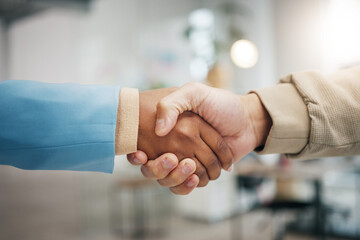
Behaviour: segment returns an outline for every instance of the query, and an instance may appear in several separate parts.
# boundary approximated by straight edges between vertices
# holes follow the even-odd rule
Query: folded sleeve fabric
[[[257,94],[272,118],[273,124],[264,147],[258,151],[260,154],[271,153],[285,153],[289,158],[303,159],[307,159],[331,156],[343,156],[360,154],[360,66],[350,68],[341,70],[334,74],[327,76],[314,72],[300,72],[289,75],[281,79],[279,84],[273,87],[255,90],[253,92]]]
[[[24,169],[39,170],[63,170],[94,171],[110,173],[113,171],[115,150],[115,134],[117,122],[122,122],[126,123],[127,119],[122,120],[125,116],[120,115],[119,95],[120,87],[116,86],[96,85],[85,85],[69,83],[63,84],[53,84],[30,81],[13,81],[0,82],[0,164],[13,166]],[[135,149],[137,135],[132,137],[131,141],[123,141],[123,149]],[[136,112],[136,105],[132,111]],[[130,114],[137,115],[130,111]]]
[[[119,105],[117,115],[116,133],[115,140],[115,150],[117,155],[132,153],[137,151],[138,126],[139,124],[139,93],[137,89],[122,88],[120,92],[119,97]]]

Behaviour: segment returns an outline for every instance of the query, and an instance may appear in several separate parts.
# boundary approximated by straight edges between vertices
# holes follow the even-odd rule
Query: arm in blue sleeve
[[[111,173],[113,169],[115,152],[115,132],[118,103],[119,87],[115,86],[95,85],[83,85],[70,83],[64,84],[53,84],[30,81],[12,81],[0,82],[0,164],[9,165],[23,169],[40,170],[63,170],[94,171]]]

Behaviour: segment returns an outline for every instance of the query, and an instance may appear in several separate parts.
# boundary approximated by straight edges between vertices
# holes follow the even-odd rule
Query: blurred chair
[[[296,186],[296,182],[287,181],[286,183],[279,179],[277,179],[276,182],[277,188],[275,196],[273,200],[268,202],[262,202],[258,196],[256,202],[250,211],[260,210],[264,210],[270,213],[270,217],[261,220],[258,224],[258,229],[260,232],[265,229],[271,224],[272,239],[277,240],[281,240],[286,232],[288,227],[289,220],[287,217],[290,212],[295,214],[299,212],[303,212],[314,205],[313,202],[302,199],[290,194],[289,188]],[[253,192],[253,194],[258,194],[257,191],[265,181],[265,178],[258,177],[238,176],[237,181],[239,187],[247,190],[247,192]],[[233,239],[241,239],[241,236],[237,236]]]
[[[169,191],[156,185],[155,182],[144,179],[132,179],[130,180],[120,180],[114,184],[110,190],[110,202],[111,230],[123,237],[134,239],[144,239],[148,237],[152,237],[161,238],[166,233],[166,229],[169,229],[170,203],[170,198]]]
[[[298,180],[280,179],[276,179],[276,183],[277,189],[276,193],[275,198],[272,202],[265,204],[259,207],[270,211],[271,215],[271,224],[273,236],[273,240],[282,240],[284,235],[288,229],[288,225],[290,220],[287,217],[290,212],[294,214],[301,212],[306,212],[306,210],[315,205],[314,201],[310,201],[305,199],[293,190],[296,190],[299,183]],[[275,219],[275,224],[277,228],[274,228],[273,219]]]

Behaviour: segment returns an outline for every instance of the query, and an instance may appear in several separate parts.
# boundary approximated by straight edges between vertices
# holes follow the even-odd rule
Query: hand
[[[272,124],[270,117],[256,94],[250,94],[243,96],[236,95],[228,91],[214,88],[198,83],[189,83],[165,97],[158,103],[157,110],[156,133],[160,136],[166,136],[176,123],[179,114],[185,111],[192,111],[198,114],[218,131],[224,138],[231,150],[235,160],[238,160],[256,148],[264,145],[268,134]]]
[[[198,184],[199,180],[198,176],[194,174],[196,166],[194,161],[190,159],[184,159],[179,165],[179,160],[174,154],[170,153],[166,153],[154,160],[148,160],[147,155],[141,151],[137,151],[136,153],[128,155],[128,159],[131,164],[136,166],[141,164],[141,170],[144,176],[149,179],[156,179],[160,181],[167,178],[168,184],[174,187],[169,187],[170,191],[176,194],[181,195],[185,195],[191,193]],[[192,172],[188,172],[186,168],[185,161],[192,168]]]
[[[199,182],[198,186],[204,186],[211,180],[218,178],[222,167],[226,169],[230,167],[232,163],[232,157],[231,152],[227,145],[219,134],[208,124],[195,114],[188,112],[180,115],[176,125],[166,136],[156,136],[155,130],[156,107],[159,101],[165,96],[174,91],[174,89],[162,89],[144,92],[140,94],[140,115],[138,141],[138,149],[144,151],[152,160],[167,152],[174,153],[178,159],[191,158],[196,165],[192,166],[192,162],[187,159],[184,163],[180,162],[184,168],[189,170],[187,173],[196,166],[195,174],[199,177]],[[160,185],[172,187],[180,184],[185,180],[177,177],[177,169],[176,169],[164,178],[159,181]]]
[[[264,145],[267,136],[272,124],[270,117],[258,98],[255,94],[250,94],[243,96],[239,96],[227,91],[213,88],[197,83],[189,83],[165,97],[160,102],[157,107],[158,111],[157,116],[158,118],[156,130],[159,135],[166,135],[172,128],[176,122],[178,115],[185,111],[192,111],[197,113],[201,116],[224,136],[226,141],[231,149],[236,161],[257,147]],[[144,164],[144,168],[149,172],[157,171],[158,178],[166,175],[171,171],[161,168],[156,169],[154,166],[160,165],[161,158],[156,159],[151,161],[158,163],[151,165],[146,163],[148,158],[145,153],[139,151],[128,156],[129,161],[133,164]],[[180,194],[188,194],[194,189],[183,184],[177,191]],[[189,180],[188,175],[184,174],[181,178]]]

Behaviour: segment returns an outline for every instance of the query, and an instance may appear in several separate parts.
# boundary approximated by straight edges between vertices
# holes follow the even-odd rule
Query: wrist
[[[254,137],[255,141],[254,145],[254,149],[259,147],[264,146],[270,131],[272,124],[272,120],[269,114],[258,96],[254,92],[243,96],[240,96],[247,111],[248,118],[250,122],[250,130]]]

